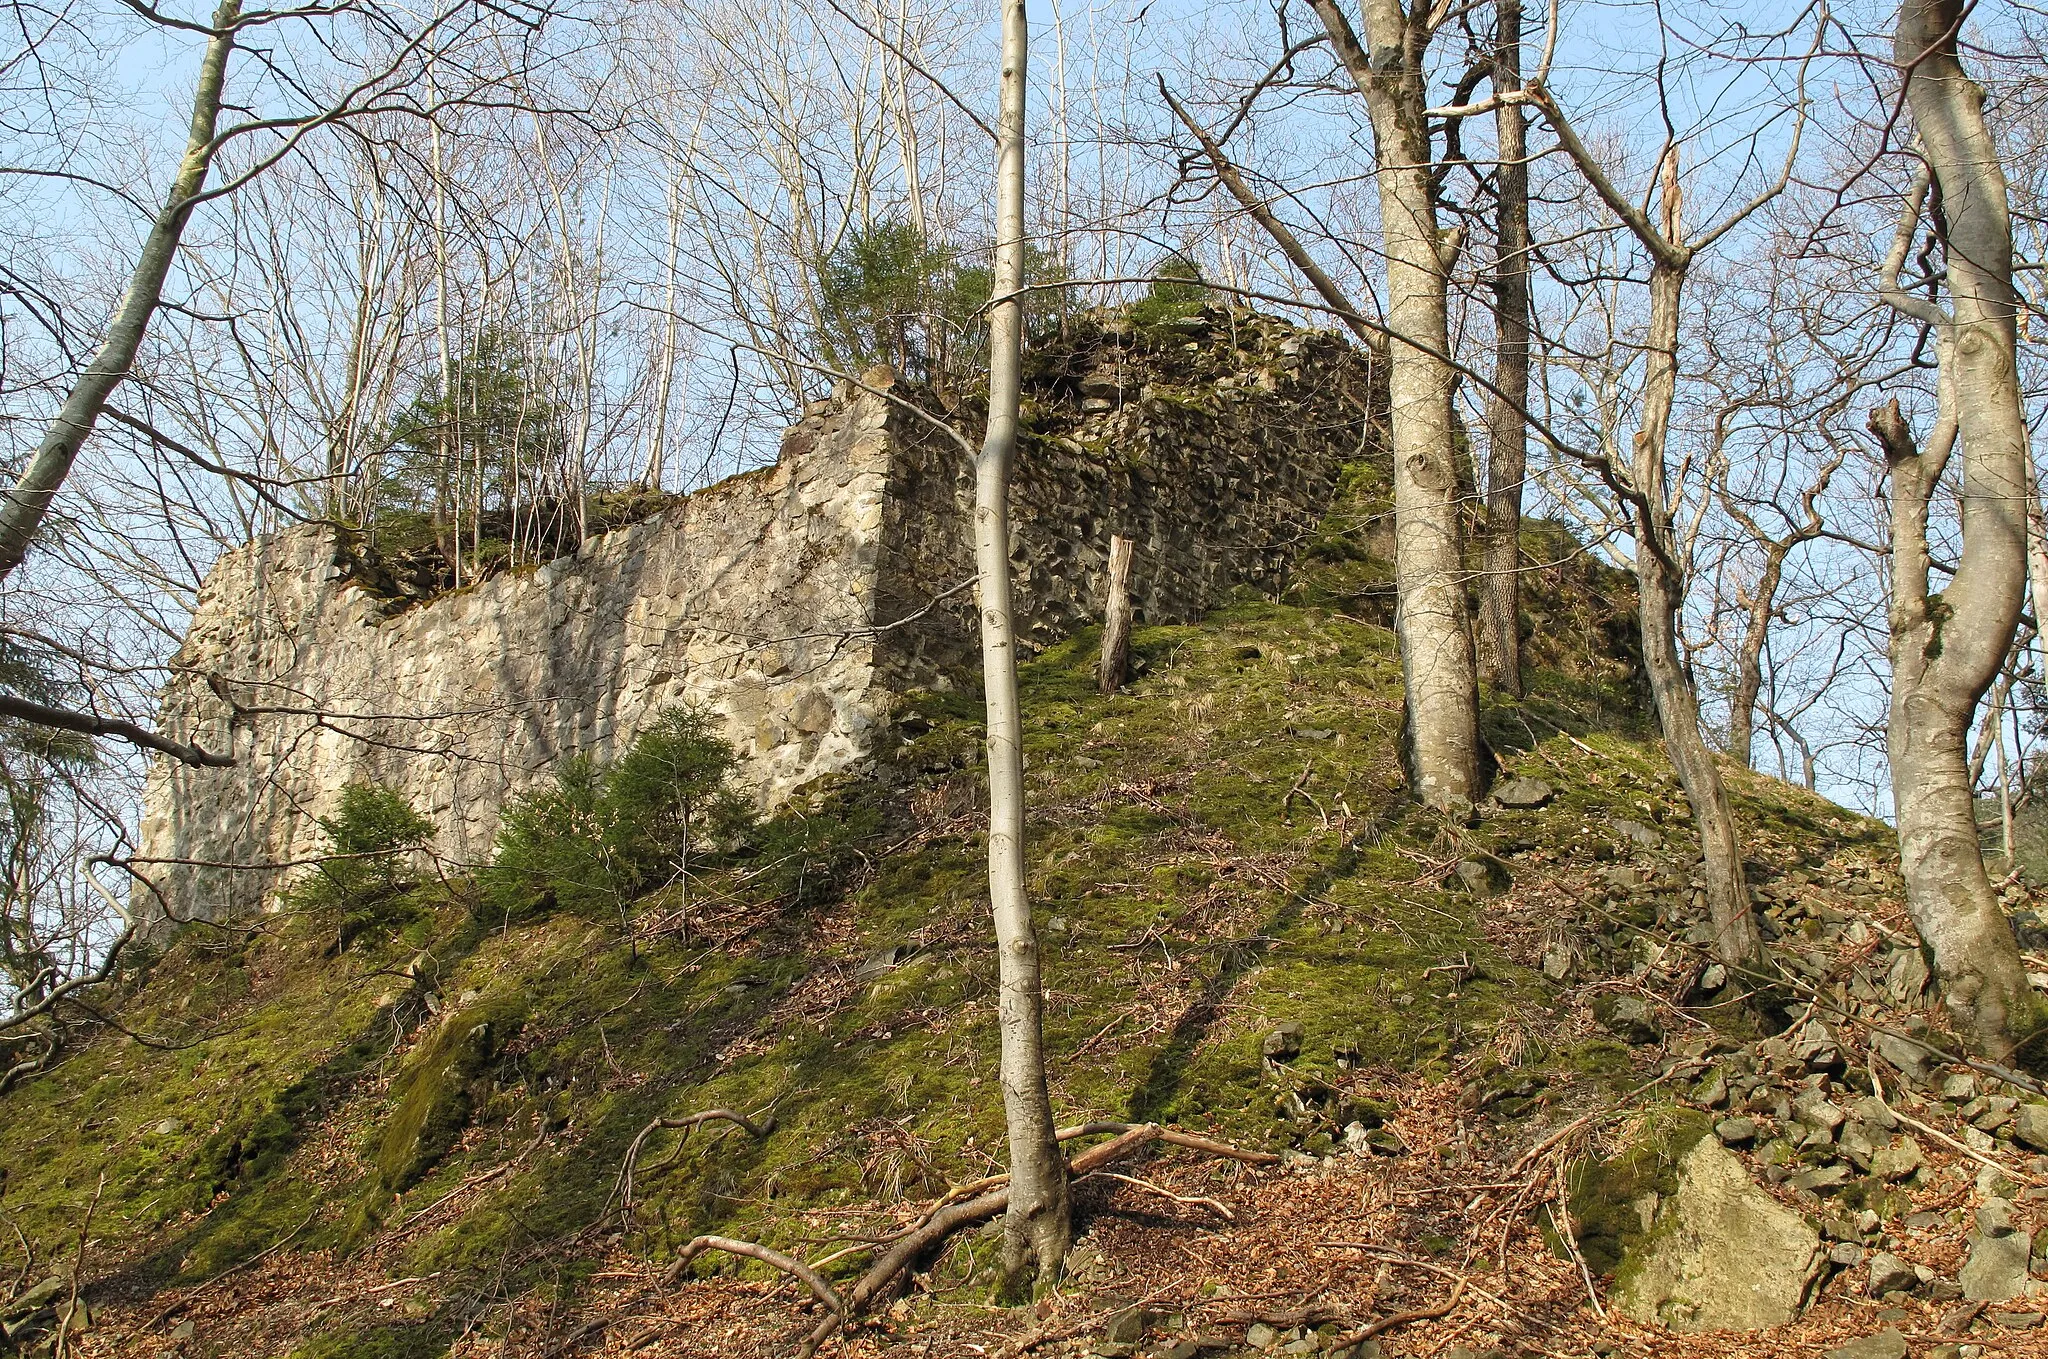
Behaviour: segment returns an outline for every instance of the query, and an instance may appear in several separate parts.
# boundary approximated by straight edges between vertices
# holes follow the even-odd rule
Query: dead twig
[[[320,1210],[317,1204],[299,1224],[264,1250],[232,1266],[202,1283],[171,1303],[156,1314],[139,1329],[144,1334],[173,1314],[186,1308],[199,1296],[229,1278],[268,1258],[281,1250],[311,1223]]]
[[[613,1189],[607,1200],[601,1219],[608,1214],[614,1202],[619,1203],[622,1211],[630,1214],[633,1206],[633,1191],[638,1158],[647,1139],[658,1131],[682,1129],[684,1135],[671,1157],[679,1155],[690,1131],[708,1122],[723,1121],[735,1124],[756,1139],[766,1137],[773,1128],[773,1118],[761,1117],[758,1122],[729,1109],[715,1108],[677,1118],[657,1117],[644,1127],[629,1145]],[[654,1168],[660,1168],[669,1162],[662,1162]]]
[[[78,1297],[86,1256],[91,1223],[104,1191],[105,1174],[102,1170],[80,1225],[77,1250],[70,1274],[67,1302],[59,1318],[57,1335],[53,1351],[55,1359],[61,1359],[72,1350],[69,1338],[74,1328],[78,1304]]]
[[[1553,1174],[1554,1200],[1552,1215],[1559,1237],[1577,1268],[1596,1317],[1604,1324],[1607,1318],[1587,1263],[1577,1244],[1575,1228],[1570,1215],[1566,1177],[1559,1166]]]
[[[1580,1117],[1565,1125],[1540,1141],[1521,1156],[1507,1171],[1508,1178],[1519,1176],[1524,1169],[1554,1147],[1598,1120],[1612,1116],[1637,1097],[1682,1075],[1693,1073],[1704,1068],[1704,1062],[1681,1062],[1660,1076],[1629,1091],[1611,1106]],[[1465,1205],[1468,1213],[1475,1208],[1479,1200],[1475,1197]]]
[[[1464,1285],[1466,1290],[1484,1299],[1508,1313],[1518,1313],[1519,1309],[1512,1306],[1503,1298],[1473,1283],[1463,1274],[1448,1267],[1412,1257],[1394,1249],[1364,1242],[1334,1241],[1322,1241],[1315,1244],[1322,1249],[1351,1249],[1396,1264],[1425,1271]]]
[[[312,1312],[317,1313],[331,1307],[372,1297],[409,1285],[428,1282],[441,1276],[441,1272],[437,1271],[428,1275],[403,1278],[366,1288],[350,1294],[341,1294],[313,1303]]]
[[[22,1293],[34,1268],[35,1254],[33,1246],[13,1218],[9,1217],[7,1221],[10,1228],[15,1234],[23,1252],[23,1264],[12,1287],[7,1296],[7,1301],[11,1302]]]
[[[1088,1178],[1105,1178],[1141,1188],[1180,1205],[1207,1208],[1225,1221],[1234,1223],[1237,1217],[1227,1206],[1214,1198],[1181,1196],[1156,1184],[1139,1178],[1108,1171],[1098,1171]]]

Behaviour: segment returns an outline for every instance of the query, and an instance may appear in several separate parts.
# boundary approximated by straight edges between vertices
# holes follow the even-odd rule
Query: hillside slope
[[[1369,1318],[1418,1312],[1371,1341],[1392,1355],[1518,1344],[1532,1353],[1699,1353],[1813,1354],[1878,1323],[1936,1328],[1940,1291],[1876,1299],[1849,1258],[1804,1321],[1771,1337],[1687,1341],[1594,1312],[1584,1271],[1613,1267],[1636,1234],[1572,1161],[1637,1144],[1685,1104],[1756,1118],[1747,1154],[1757,1176],[1813,1217],[1875,1215],[1833,1234],[1913,1255],[1951,1279],[1980,1165],[1928,1138],[1911,1181],[1801,1188],[1792,1172],[1835,1163],[1795,1133],[1787,1095],[1853,1078],[1854,1061],[1813,1066],[1770,1026],[1860,1054],[1871,1024],[1919,1001],[1885,827],[1771,780],[1737,773],[1733,787],[1778,950],[1796,969],[1757,1015],[1704,983],[1688,817],[1634,687],[1626,580],[1533,533],[1531,554],[1562,559],[1532,574],[1531,696],[1487,707],[1486,728],[1522,803],[1452,825],[1407,801],[1398,772],[1399,667],[1385,613],[1387,567],[1353,547],[1384,502],[1362,468],[1282,600],[1246,599],[1196,625],[1139,631],[1140,676],[1120,695],[1097,696],[1086,634],[1025,666],[1033,899],[1047,948],[1053,1099],[1061,1120],[1158,1120],[1285,1157],[1270,1171],[1169,1153],[1084,1184],[1073,1281],[1032,1309],[990,1306],[991,1241],[965,1235],[919,1273],[910,1295],[843,1342],[857,1354],[1314,1352]],[[1002,1134],[980,834],[979,699],[963,687],[919,695],[896,716],[900,751],[883,779],[828,788],[734,844],[688,885],[642,899],[627,922],[543,910],[494,916],[462,881],[422,887],[410,915],[336,950],[334,919],[286,912],[247,932],[196,928],[122,983],[99,1036],[0,1106],[0,1276],[22,1349],[48,1346],[82,1239],[80,1356],[781,1355],[806,1326],[790,1285],[725,1258],[662,1281],[676,1247],[701,1231],[759,1240],[841,1272],[950,1188],[999,1170]],[[624,1207],[620,1170],[649,1123],[717,1107],[761,1124],[649,1133]],[[1979,1155],[2028,1180],[2009,1105]],[[1926,1084],[1925,1119],[1976,1117]],[[1552,1205],[1576,1185],[1574,1238],[1559,1235]],[[1556,1127],[1572,1131],[1533,1162],[1521,1154]]]

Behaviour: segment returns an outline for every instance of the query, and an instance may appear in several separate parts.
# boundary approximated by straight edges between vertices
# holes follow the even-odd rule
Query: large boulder
[[[1688,1332],[1724,1329],[1749,1330],[1791,1323],[1798,1315],[1826,1261],[1819,1233],[1805,1218],[1766,1195],[1751,1180],[1741,1162],[1713,1137],[1702,1137],[1678,1160],[1676,1190],[1656,1205],[1647,1231],[1631,1244],[1617,1270],[1611,1296],[1616,1308],[1632,1319]]]

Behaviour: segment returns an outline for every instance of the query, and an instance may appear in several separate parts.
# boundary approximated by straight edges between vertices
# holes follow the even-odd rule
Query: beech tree
[[[1452,808],[1468,804],[1483,792],[1470,609],[1467,602],[1451,399],[1455,374],[1449,339],[1447,278],[1456,256],[1456,242],[1439,231],[1423,62],[1440,10],[1408,12],[1397,0],[1364,0],[1365,45],[1335,0],[1314,0],[1313,7],[1371,116],[1387,278],[1386,320],[1396,524],[1397,627],[1403,667],[1411,781],[1418,797],[1428,805]]]
[[[1497,0],[1494,46],[1489,70],[1497,99],[1494,108],[1497,148],[1494,270],[1491,282],[1495,340],[1493,388],[1486,407],[1487,451],[1484,570],[1479,589],[1479,662],[1482,674],[1498,689],[1514,696],[1522,692],[1519,625],[1520,525],[1527,457],[1531,332],[1530,278],[1532,265],[1526,111],[1515,95],[1523,87],[1521,56],[1524,18],[1521,0]]]
[[[1984,110],[1984,91],[1967,75],[1958,55],[1964,0],[1904,0],[1892,47],[1925,164],[1909,192],[1880,281],[1885,302],[1932,332],[1939,370],[1938,419],[1924,442],[1917,440],[1896,399],[1872,411],[1870,423],[1890,466],[1892,512],[1891,689],[1887,738],[1907,908],[1922,938],[1945,1002],[1961,1031],[1987,1056],[2039,1060],[2038,1039],[2048,1017],[2029,986],[2019,951],[1983,865],[1965,749],[1971,719],[2011,648],[2026,596],[2030,441],[2018,384],[2017,319],[2022,300],[2014,286],[2013,237],[2006,181]],[[1960,452],[1962,549],[1946,589],[1930,591],[1929,504],[1953,455]],[[1946,306],[1901,284],[1901,275],[1926,215],[1940,259],[1925,281],[1946,294]],[[1939,193],[1939,212],[1929,212],[1931,190]]]
[[[1794,126],[1782,171],[1756,194],[1712,225],[1694,232],[1684,223],[1681,139],[1669,133],[1657,157],[1654,193],[1629,194],[1613,180],[1604,161],[1585,143],[1547,83],[1531,81],[1526,92],[1589,187],[1648,259],[1647,322],[1640,345],[1642,357],[1637,423],[1624,468],[1608,468],[1608,477],[1620,494],[1632,538],[1644,663],[1665,745],[1691,806],[1702,849],[1705,892],[1717,959],[1730,965],[1757,960],[1762,946],[1743,872],[1741,842],[1723,780],[1703,731],[1698,693],[1682,653],[1680,631],[1689,571],[1673,515],[1678,493],[1667,466],[1667,448],[1680,379],[1679,346],[1684,292],[1689,272],[1699,255],[1779,195],[1790,182],[1805,116],[1802,94],[1794,100]],[[1644,203],[1655,201],[1655,219]]]
[[[1020,415],[1025,269],[1025,128],[1028,34],[1024,0],[1003,0],[1001,94],[997,132],[995,287],[989,322],[989,390],[987,431],[976,464],[975,547],[987,725],[989,803],[988,860],[991,904],[999,956],[1000,1077],[1005,1109],[1011,1177],[1004,1232],[1004,1273],[1013,1288],[1031,1271],[1047,1285],[1059,1277],[1072,1234],[1066,1167],[1057,1143],[1046,1073],[1040,955],[1024,882],[1024,786],[1010,561],[1009,489]]]

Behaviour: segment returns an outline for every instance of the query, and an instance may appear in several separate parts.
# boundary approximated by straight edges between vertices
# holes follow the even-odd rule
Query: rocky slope
[[[1623,581],[1532,533],[1531,629],[1531,696],[1486,710],[1504,779],[1474,825],[1445,824],[1406,801],[1397,771],[1398,663],[1382,609],[1387,566],[1359,547],[1385,500],[1375,472],[1361,467],[1281,599],[1246,598],[1195,625],[1140,630],[1141,675],[1116,697],[1095,694],[1086,634],[1026,667],[1033,897],[1048,948],[1054,1099],[1063,1120],[1157,1120],[1283,1158],[1267,1169],[1168,1150],[1084,1182],[1070,1283],[1025,1309],[991,1305],[992,1241],[969,1232],[919,1268],[906,1295],[833,1343],[856,1355],[1547,1354],[1902,1356],[2042,1352],[2034,1244],[2048,1187],[2048,1113],[2031,1086],[1929,1054],[1946,1044],[1901,910],[1887,829],[1765,777],[1731,776],[1782,976],[1755,994],[1706,959],[1683,797],[1642,721]],[[421,886],[410,914],[336,952],[332,919],[286,912],[252,931],[194,928],[104,999],[107,1026],[50,1074],[0,1100],[0,1317],[19,1350],[46,1353],[65,1315],[78,1356],[785,1355],[814,1319],[794,1286],[751,1265],[711,1258],[667,1279],[676,1248],[700,1231],[761,1240],[841,1277],[944,1194],[999,1167],[993,980],[981,886],[977,698],[960,689],[919,694],[897,713],[884,777],[827,788],[743,837],[689,885],[640,900],[630,919],[491,914],[463,881]],[[619,1172],[650,1123],[718,1107],[752,1122],[648,1132],[629,1191]]]

